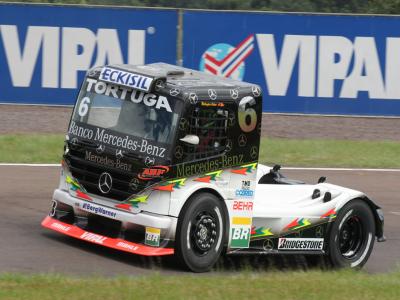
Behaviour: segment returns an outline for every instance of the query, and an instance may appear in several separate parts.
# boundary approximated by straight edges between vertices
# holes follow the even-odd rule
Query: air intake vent
[[[169,70],[171,71],[167,71],[167,76],[183,76],[185,74],[184,71],[180,70]]]

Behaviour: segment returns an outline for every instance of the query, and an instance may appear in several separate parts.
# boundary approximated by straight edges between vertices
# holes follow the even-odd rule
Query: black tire
[[[367,261],[372,251],[375,238],[375,222],[373,214],[368,204],[361,200],[353,200],[344,206],[340,211],[331,229],[328,241],[328,259],[332,266],[338,268],[361,268]]]
[[[183,208],[178,219],[175,242],[175,255],[182,265],[194,272],[205,272],[210,270],[220,257],[224,244],[224,238],[226,229],[225,222],[225,212],[222,201],[212,194],[204,192],[197,194],[190,198]]]

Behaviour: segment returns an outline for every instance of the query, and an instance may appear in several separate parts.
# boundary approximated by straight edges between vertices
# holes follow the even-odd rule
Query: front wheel
[[[179,261],[186,267],[194,272],[204,272],[210,270],[217,261],[221,254],[223,247],[223,238],[225,234],[225,213],[222,201],[212,194],[206,192],[197,194],[190,198],[181,211],[178,221],[175,242],[176,255]]]
[[[361,200],[353,200],[343,207],[340,211],[335,222],[332,227],[329,238],[329,244],[328,249],[330,261],[334,267],[340,267],[361,268],[367,261],[372,251],[375,237],[375,223],[373,214],[368,204]]]

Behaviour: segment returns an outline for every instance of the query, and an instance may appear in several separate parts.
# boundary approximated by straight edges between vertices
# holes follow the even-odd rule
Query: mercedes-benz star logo
[[[234,115],[230,115],[228,118],[228,126],[230,126],[230,127],[234,125],[235,123],[235,117]]]
[[[209,89],[208,92],[208,94],[211,100],[215,100],[217,97],[217,95],[216,90],[212,89]]]
[[[188,97],[191,104],[196,104],[198,100],[198,98],[197,94],[193,93],[190,93]]]
[[[245,135],[243,134],[241,134],[238,138],[238,143],[240,147],[244,147],[247,143],[247,139]]]
[[[318,226],[315,231],[315,234],[317,238],[319,238],[323,237],[323,233],[324,234],[322,226]]]
[[[226,143],[226,152],[230,152],[232,149],[232,143],[233,145],[232,140],[228,139]]]
[[[133,178],[129,184],[130,188],[133,190],[137,190],[139,186],[139,179],[135,178]]]
[[[253,86],[252,88],[252,92],[255,97],[257,97],[261,95],[261,91],[259,87],[257,86]]]
[[[116,150],[116,155],[117,159],[121,159],[123,157],[123,153],[122,150]]]
[[[155,85],[156,92],[157,91],[159,91],[164,88],[164,82],[162,80],[158,80]]]
[[[176,88],[172,88],[169,93],[170,93],[171,96],[177,96],[180,92],[180,90]]]
[[[112,187],[112,178],[110,174],[106,172],[104,172],[100,175],[98,185],[100,191],[104,194],[105,194],[109,193]]]
[[[237,89],[232,89],[230,90],[230,94],[232,98],[233,99],[237,99],[239,94]]]
[[[258,147],[254,146],[251,148],[250,155],[252,159],[255,159],[258,155],[258,153],[257,148]]]
[[[274,245],[272,241],[273,240],[267,239],[266,239],[263,244],[263,249],[267,251],[273,250],[274,249]]]
[[[178,159],[182,158],[184,153],[183,152],[183,148],[181,146],[177,146],[175,149],[175,157]]]
[[[185,118],[181,118],[179,125],[179,129],[182,130],[186,130],[188,123],[188,122]]]
[[[105,149],[105,146],[100,144],[96,149],[96,152],[99,154],[103,153]]]
[[[70,148],[74,150],[76,150],[79,144],[79,142],[77,138],[75,137],[71,139]]]
[[[155,159],[156,158],[147,156],[145,159],[145,162],[146,166],[150,166],[154,165],[155,161]]]

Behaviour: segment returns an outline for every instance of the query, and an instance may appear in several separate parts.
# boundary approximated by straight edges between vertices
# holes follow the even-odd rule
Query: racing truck
[[[211,270],[222,254],[293,254],[322,256],[331,266],[359,268],[365,264],[371,253],[375,240],[384,241],[383,227],[384,221],[382,209],[362,192],[327,183],[323,177],[314,185],[284,177],[278,165],[271,168],[258,163],[262,114],[262,92],[260,86],[163,63],[155,63],[144,65],[109,65],[93,68],[88,71],[81,86],[66,135],[59,184],[53,195],[50,212],[41,223],[44,227],[78,239],[138,255],[151,256],[174,255],[184,267],[197,273]]]

